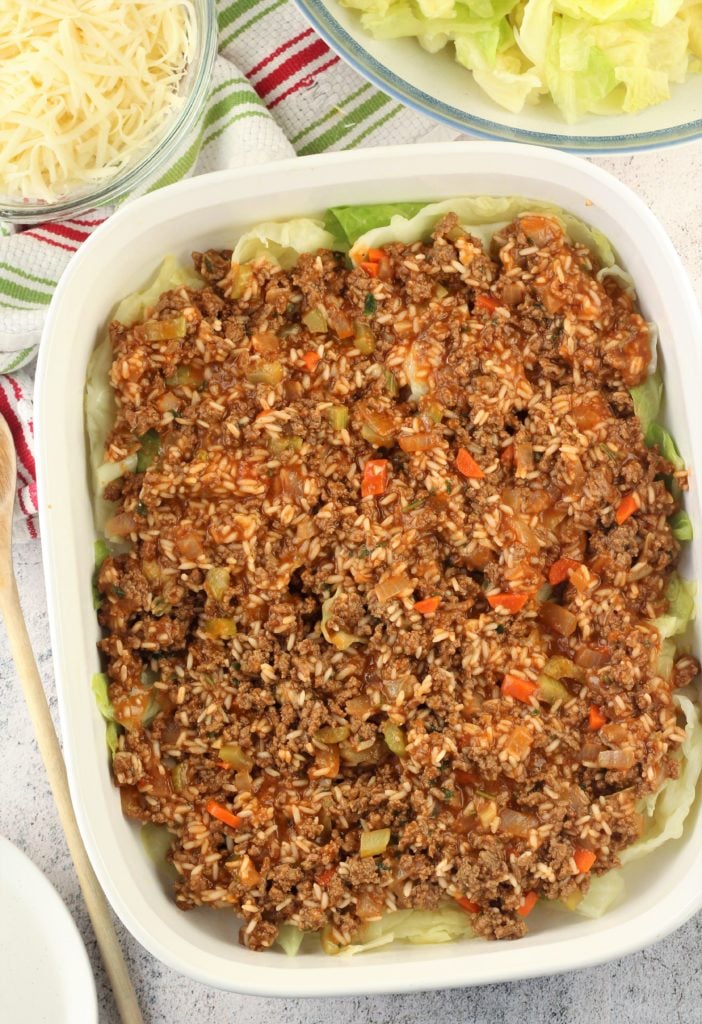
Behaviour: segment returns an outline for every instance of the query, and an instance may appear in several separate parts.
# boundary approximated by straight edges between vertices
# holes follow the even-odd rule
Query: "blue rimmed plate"
[[[457,130],[476,137],[545,145],[572,152],[606,155],[644,151],[688,142],[702,137],[702,75],[693,75],[685,83],[673,87],[673,94],[668,101],[634,115],[626,114],[609,117],[592,115],[575,125],[568,125],[553,105],[546,100],[515,115],[499,107],[476,86],[470,73],[453,60],[450,46],[435,54],[426,52],[415,39],[377,40],[362,29],[358,12],[346,9],[335,0],[295,0],[297,6],[330,47],[362,76],[409,107]]]

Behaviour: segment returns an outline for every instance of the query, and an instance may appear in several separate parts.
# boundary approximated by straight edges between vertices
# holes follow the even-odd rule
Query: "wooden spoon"
[[[42,756],[77,875],[123,1024],[143,1024],[143,1019],[116,934],[107,902],[90,863],[80,835],[70,797],[65,765],[29,640],[21,608],[13,570],[11,530],[16,484],[16,460],[13,440],[5,419],[0,414],[0,613],[5,622],[12,653],[34,729],[38,746]]]

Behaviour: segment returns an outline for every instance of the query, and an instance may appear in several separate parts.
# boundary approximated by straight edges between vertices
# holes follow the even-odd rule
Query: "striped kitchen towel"
[[[307,23],[290,0],[217,0],[220,50],[203,119],[171,168],[148,187],[157,188],[191,174],[270,161],[292,156],[383,144],[417,142],[455,137],[455,133],[436,125],[375,89],[341,61]],[[23,231],[0,222],[0,375],[0,410],[10,425],[17,446],[19,486],[14,535],[16,542],[37,537],[32,415],[33,378],[30,366],[36,355],[46,310],[61,273],[78,247],[113,211],[105,207],[69,221],[42,224]]]

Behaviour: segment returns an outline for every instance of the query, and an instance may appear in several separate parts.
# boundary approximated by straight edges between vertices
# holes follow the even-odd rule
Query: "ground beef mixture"
[[[684,737],[671,696],[698,668],[687,656],[665,677],[656,670],[662,642],[651,621],[668,607],[664,592],[679,552],[667,520],[677,507],[668,485],[677,471],[644,442],[628,389],[644,380],[650,361],[649,332],[632,296],[546,216],[525,215],[496,235],[488,252],[448,215],[427,244],[388,245],[352,269],[346,256],[327,251],[306,255],[288,272],[265,262],[235,266],[228,251],[193,255],[205,288],[167,291],[142,324],[110,324],[117,417],[105,456],[113,462],[137,455],[135,471],[110,484],[106,495],[116,506],[105,532],[123,543],[99,568],[101,646],[120,735],[113,771],[127,816],[171,829],[177,905],[229,908],[242,918],[241,941],[256,950],[270,946],[283,922],[321,933],[327,950],[349,944],[364,923],[397,908],[433,908],[456,899],[483,937],[519,938],[536,898],[552,900],[587,889],[591,876],[609,871],[642,828],[639,801],[677,771],[675,753]]]

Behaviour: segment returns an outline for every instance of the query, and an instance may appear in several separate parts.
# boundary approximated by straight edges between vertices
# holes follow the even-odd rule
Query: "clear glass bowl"
[[[195,17],[196,42],[195,53],[181,81],[179,92],[186,102],[173,116],[165,121],[161,134],[151,149],[117,171],[113,177],[95,186],[81,188],[54,202],[18,200],[12,200],[0,193],[0,220],[30,225],[53,220],[69,219],[91,209],[116,202],[131,193],[144,191],[154,182],[176,161],[177,155],[186,145],[190,135],[194,134],[209,92],[212,70],[217,51],[218,33],[216,8],[214,0],[192,0]]]

